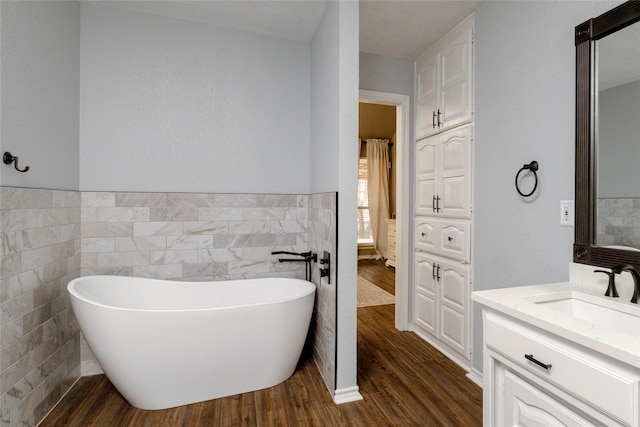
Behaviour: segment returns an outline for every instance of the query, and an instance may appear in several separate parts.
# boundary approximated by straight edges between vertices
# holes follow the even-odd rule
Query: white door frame
[[[408,330],[410,321],[409,270],[409,246],[410,194],[409,179],[410,167],[409,163],[410,133],[410,97],[405,95],[363,90],[359,91],[359,101],[365,103],[372,103],[392,106],[396,106],[396,232],[399,237],[399,244],[396,249],[395,322],[395,327],[400,330]]]

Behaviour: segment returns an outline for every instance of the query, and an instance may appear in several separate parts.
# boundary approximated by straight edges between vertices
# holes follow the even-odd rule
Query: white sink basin
[[[593,325],[613,330],[634,336],[640,336],[640,305],[635,311],[635,307],[631,307],[614,301],[609,301],[589,295],[574,292],[569,296],[564,297],[534,301],[538,305],[593,324]]]

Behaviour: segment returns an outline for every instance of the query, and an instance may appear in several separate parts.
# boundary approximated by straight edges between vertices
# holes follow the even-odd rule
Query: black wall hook
[[[528,197],[532,195],[535,191],[537,187],[538,183],[537,171],[539,167],[537,161],[533,161],[528,164],[523,165],[523,166],[518,172],[515,179],[515,183],[516,189],[520,195],[524,197]],[[528,170],[532,172],[535,178],[535,184],[533,188],[530,193],[524,194],[519,188],[518,180],[521,172],[526,171],[524,170]]]
[[[18,158],[17,156],[13,156],[10,152],[4,152],[3,157],[3,162],[8,165],[9,165],[13,163],[15,167],[16,170],[20,172],[26,172],[29,170],[29,166],[27,166],[22,169],[19,168],[18,163]]]

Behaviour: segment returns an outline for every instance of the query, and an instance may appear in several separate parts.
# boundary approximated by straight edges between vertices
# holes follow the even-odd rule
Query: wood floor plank
[[[359,275],[370,282],[375,284],[390,294],[395,295],[395,268],[391,267],[386,267],[384,260],[371,260],[367,259],[358,261],[358,275]]]
[[[97,427],[101,426],[136,427],[211,427],[248,426],[335,427],[430,426],[473,427],[482,425],[482,394],[480,389],[465,377],[465,371],[411,332],[401,332],[394,328],[394,305],[384,305],[358,308],[358,385],[365,400],[339,405],[334,403],[308,351],[304,354],[294,375],[282,384],[267,389],[160,411],[145,411],[132,408],[103,375],[81,378],[63,400],[41,423],[41,427]]]

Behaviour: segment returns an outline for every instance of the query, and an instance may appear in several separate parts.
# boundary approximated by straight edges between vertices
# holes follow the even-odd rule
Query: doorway
[[[395,121],[394,126],[395,138],[391,138],[393,155],[392,159],[393,178],[395,182],[395,194],[394,201],[389,210],[390,214],[395,212],[395,265],[390,266],[383,262],[369,268],[370,274],[380,273],[383,281],[393,283],[393,292],[395,296],[395,327],[400,330],[407,330],[409,326],[410,305],[409,290],[409,245],[409,186],[409,122],[409,96],[397,94],[360,90],[360,104],[369,104],[390,107],[395,111]],[[390,293],[389,283],[381,287]],[[370,276],[372,280],[375,284],[375,276]],[[394,280],[388,278],[392,276]]]

